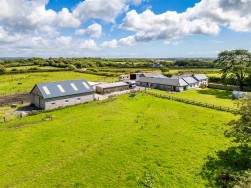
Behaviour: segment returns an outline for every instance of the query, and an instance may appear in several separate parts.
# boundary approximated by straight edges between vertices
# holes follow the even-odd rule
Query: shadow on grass
[[[217,97],[215,98],[228,99],[232,99],[231,92],[229,91],[214,89],[206,89],[202,90],[198,90],[198,93],[200,94],[213,95]]]
[[[201,174],[202,178],[208,180],[208,183],[209,182],[207,186],[212,187],[225,187],[223,188],[233,187],[237,185],[240,187],[247,187],[251,185],[250,182],[250,174],[245,180],[245,176],[248,171],[251,167],[251,148],[247,146],[240,146],[238,147],[231,147],[229,148],[225,151],[221,151],[217,152],[217,157],[214,157],[208,156],[207,162],[203,167]]]

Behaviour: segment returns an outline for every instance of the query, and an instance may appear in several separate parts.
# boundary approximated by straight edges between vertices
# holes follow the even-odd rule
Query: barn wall
[[[40,100],[43,98],[41,97],[42,95],[37,86],[35,87],[34,88],[31,92],[30,96],[31,104],[35,105],[37,108],[40,108],[39,100]]]
[[[96,88],[96,92],[102,94],[110,93],[119,91],[128,90],[129,89],[129,85],[125,85],[127,86],[122,86],[110,88],[104,88],[97,86]]]
[[[53,109],[61,107],[74,105],[83,103],[88,102],[94,101],[95,97],[94,93],[90,93],[92,94],[82,95],[67,96],[58,98],[51,99],[47,99],[42,101],[41,108],[46,110]]]

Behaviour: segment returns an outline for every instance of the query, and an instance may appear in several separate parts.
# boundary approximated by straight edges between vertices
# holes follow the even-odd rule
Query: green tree
[[[5,73],[6,70],[4,66],[2,65],[0,65],[0,75]]]
[[[240,116],[241,117],[237,120],[234,120],[228,123],[229,126],[230,124],[230,128],[226,133],[226,135],[229,137],[234,137],[236,142],[243,143],[250,143],[251,141],[251,96],[247,94],[246,94],[242,99],[237,102],[238,108],[239,108],[238,113]]]
[[[167,67],[166,67],[161,67],[160,69],[163,74],[170,71],[169,70]]]
[[[230,51],[224,51],[218,54],[218,58],[215,61],[219,67],[220,66],[222,69],[222,73],[223,73],[222,77],[223,81],[226,81],[228,77],[229,78],[236,78],[237,80],[238,85],[241,91],[243,91],[243,90],[245,79],[248,75],[249,72],[251,68],[251,54],[246,50],[232,50]]]

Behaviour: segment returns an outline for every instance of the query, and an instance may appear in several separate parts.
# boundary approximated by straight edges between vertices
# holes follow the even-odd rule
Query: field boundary
[[[222,107],[224,106],[210,104],[186,99],[172,96],[169,96],[161,94],[154,93],[146,91],[143,92],[146,93],[146,94],[160,98],[162,98],[166,99],[180,102],[193,105],[204,107],[217,110],[222,111],[229,112],[234,114],[238,113],[238,110],[236,109],[231,108],[227,107]]]

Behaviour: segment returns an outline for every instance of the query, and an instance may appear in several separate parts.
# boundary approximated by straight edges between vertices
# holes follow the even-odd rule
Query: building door
[[[35,96],[35,106],[39,108],[40,108],[40,97],[36,95]]]

